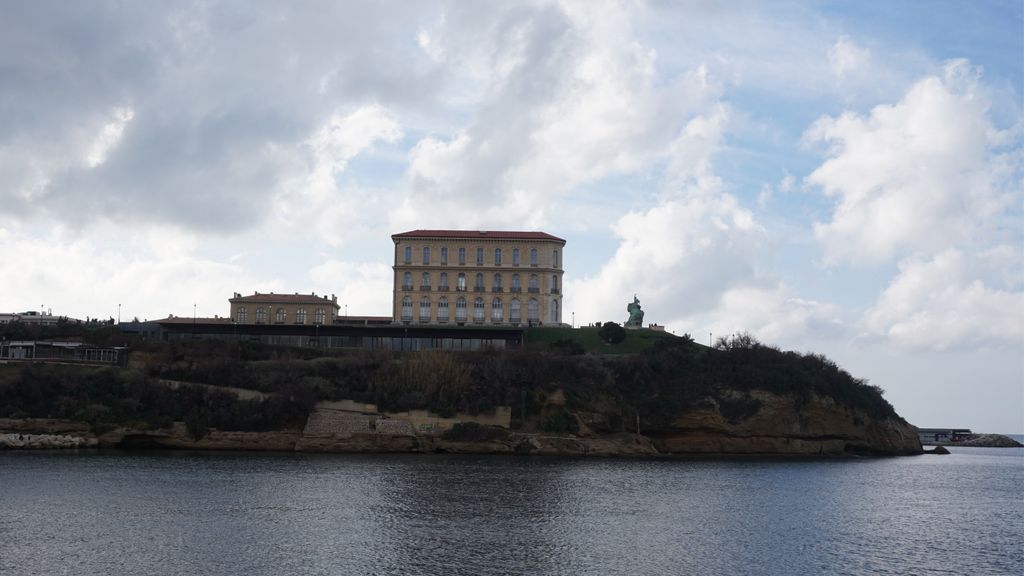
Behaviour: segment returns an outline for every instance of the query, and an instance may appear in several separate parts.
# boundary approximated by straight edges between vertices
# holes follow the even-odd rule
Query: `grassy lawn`
[[[598,328],[594,327],[569,328],[541,327],[536,327],[526,330],[526,348],[531,350],[542,351],[548,350],[553,342],[569,339],[579,343],[587,353],[604,354],[628,354],[640,352],[653,346],[659,340],[677,338],[672,333],[655,331],[649,329],[627,330],[627,337],[622,343],[612,345],[604,343],[598,336]]]

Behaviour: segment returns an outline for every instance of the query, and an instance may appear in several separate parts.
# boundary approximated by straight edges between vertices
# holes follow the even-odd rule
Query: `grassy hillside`
[[[537,351],[549,351],[564,348],[566,342],[574,342],[580,345],[583,352],[593,354],[609,354],[613,355],[638,353],[652,348],[656,343],[678,338],[671,333],[656,331],[648,329],[628,330],[626,340],[617,344],[609,344],[602,341],[598,336],[598,327],[567,328],[557,327],[537,327],[526,330],[526,343],[527,349]]]
[[[151,345],[146,351],[134,353],[128,369],[19,365],[0,366],[0,417],[44,417],[84,420],[100,426],[124,424],[158,426],[182,419],[199,432],[207,425],[228,430],[267,430],[301,423],[316,401],[346,399],[377,404],[385,412],[425,408],[443,415],[486,412],[498,406],[511,406],[515,428],[556,432],[575,432],[576,415],[584,415],[591,429],[609,432],[624,431],[639,416],[647,430],[665,427],[681,412],[707,406],[710,398],[726,418],[736,423],[758,413],[761,404],[749,391],[762,390],[808,400],[813,393],[877,418],[899,418],[879,389],[853,377],[823,356],[781,351],[743,336],[721,341],[714,349],[696,344],[689,339],[651,331],[632,331],[620,345],[605,345],[596,338],[596,329],[544,329],[530,330],[527,350],[469,352],[432,351],[397,353],[303,349],[217,341],[183,341]],[[224,392],[198,387],[167,388],[162,379],[257,390],[270,395],[269,400],[243,400]],[[578,347],[557,344],[566,341],[577,342]],[[579,354],[581,348],[599,354]]]

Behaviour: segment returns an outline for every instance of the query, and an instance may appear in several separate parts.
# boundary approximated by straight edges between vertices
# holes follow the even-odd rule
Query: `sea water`
[[[160,452],[0,452],[0,574],[78,574],[101,575],[166,574],[256,575],[399,574],[661,575],[690,574],[756,575],[883,574],[938,574],[1019,575],[1024,573],[1024,449],[953,448],[951,455],[853,459],[572,459],[533,457],[430,455],[328,455]]]

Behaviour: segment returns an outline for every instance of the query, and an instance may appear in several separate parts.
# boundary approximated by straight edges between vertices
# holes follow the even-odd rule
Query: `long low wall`
[[[303,434],[314,436],[346,436],[354,434],[367,433],[398,435],[433,435],[442,433],[460,423],[470,422],[488,426],[496,426],[508,429],[511,423],[511,407],[505,406],[496,408],[493,412],[473,415],[461,413],[449,418],[424,410],[416,410],[392,413],[379,411],[374,404],[359,403],[349,400],[329,402],[321,402],[316,405],[307,422]]]

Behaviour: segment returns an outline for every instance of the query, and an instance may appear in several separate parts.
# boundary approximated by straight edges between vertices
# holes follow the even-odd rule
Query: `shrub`
[[[625,340],[627,335],[626,330],[620,325],[614,322],[605,322],[598,331],[599,338],[609,344],[617,344]]]

